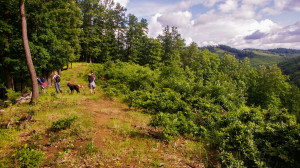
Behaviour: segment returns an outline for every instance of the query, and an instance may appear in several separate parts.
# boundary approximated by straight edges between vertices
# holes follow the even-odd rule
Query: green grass
[[[283,61],[284,61],[284,57],[277,55],[279,54],[274,54],[266,52],[258,51],[252,51],[256,54],[255,55],[252,59],[251,57],[251,63],[253,66],[264,65],[270,65],[277,64]]]
[[[264,51],[258,50],[254,50],[256,51],[252,51],[255,55],[254,57],[250,58],[251,65],[255,66],[264,65],[272,65],[277,64],[285,60],[285,57],[278,54],[276,54]],[[235,54],[228,52],[227,52],[221,49],[217,48],[214,49],[216,50],[215,53],[217,54],[221,57],[226,53],[233,55]]]
[[[116,99],[112,100],[108,100],[102,97],[100,91],[95,95],[90,95],[87,87],[79,94],[70,94],[66,85],[69,82],[77,84],[87,85],[87,74],[90,69],[88,64],[73,63],[73,68],[69,70],[65,71],[61,74],[61,87],[64,94],[56,94],[55,88],[50,86],[46,89],[46,93],[40,95],[40,98],[35,105],[24,104],[11,106],[5,109],[6,113],[1,116],[1,122],[7,122],[11,117],[16,121],[29,114],[33,114],[32,122],[28,122],[23,128],[14,124],[8,129],[0,129],[0,167],[14,167],[15,158],[11,156],[19,156],[28,153],[36,160],[33,164],[37,164],[43,167],[84,167],[88,166],[97,167],[123,167],[129,165],[137,167],[179,167],[186,166],[186,162],[207,162],[207,154],[204,146],[199,142],[179,137],[167,143],[149,133],[157,131],[148,126],[150,115],[130,108]],[[72,115],[78,117],[66,127],[55,132],[51,131],[53,124],[68,118]],[[97,106],[101,101],[109,103],[107,109],[98,109]],[[96,117],[105,121],[100,125],[95,123]],[[89,103],[94,105],[95,109],[91,110],[87,110]],[[31,164],[27,159],[24,163],[18,162],[19,165],[24,164]],[[24,149],[22,154],[16,149]],[[100,110],[105,111],[102,113],[95,113]],[[29,147],[23,148],[26,143]],[[107,115],[107,120],[103,118]],[[118,108],[117,113],[115,109]]]

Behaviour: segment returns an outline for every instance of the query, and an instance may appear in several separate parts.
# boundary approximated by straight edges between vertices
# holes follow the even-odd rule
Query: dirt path
[[[158,137],[159,131],[149,126],[150,115],[135,109],[130,109],[126,104],[121,102],[121,100],[106,98],[101,94],[101,86],[97,86],[96,94],[90,95],[87,85],[87,74],[91,64],[81,63],[74,63],[73,68],[62,72],[61,77],[61,86],[63,93],[56,94],[54,86],[47,87],[47,93],[40,97],[40,102],[34,106],[25,104],[14,106],[10,113],[4,113],[8,116],[1,116],[8,119],[13,117],[17,120],[24,116],[30,111],[35,113],[34,118],[30,124],[17,128],[17,125],[8,130],[1,130],[0,136],[2,148],[0,148],[0,168],[2,162],[6,163],[7,167],[16,167],[16,159],[8,157],[27,146],[45,154],[43,164],[39,167],[88,167],[92,168],[97,167],[183,167],[203,167],[201,158],[203,150],[200,143],[183,138],[177,137],[172,141],[166,142]],[[71,93],[66,83],[80,84],[86,87],[80,89],[80,93]],[[72,115],[78,117],[74,122],[67,119]],[[59,128],[59,131],[53,131],[53,125]],[[71,128],[64,128],[63,125],[71,125]]]
[[[186,155],[191,151],[194,146],[188,141],[181,138],[170,143],[166,143],[149,133],[156,130],[148,126],[150,115],[131,109],[126,105],[117,100],[112,100],[104,97],[101,93],[100,86],[97,86],[97,90],[95,95],[90,95],[87,87],[83,91],[85,96],[81,98],[79,105],[86,114],[87,117],[91,117],[93,122],[91,134],[92,141],[99,150],[99,155],[89,160],[86,166],[92,165],[100,167],[183,167],[203,167],[203,164],[194,164],[194,162],[186,159]],[[70,78],[69,82],[85,85],[87,86],[87,82],[83,80],[82,72],[87,72],[88,65],[76,65],[76,67],[71,70],[66,72],[66,78]]]

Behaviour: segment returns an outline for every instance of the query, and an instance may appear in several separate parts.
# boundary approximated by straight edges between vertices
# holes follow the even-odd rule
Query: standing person
[[[62,94],[62,91],[60,87],[60,76],[56,73],[58,72],[54,72],[53,80],[54,80],[56,91],[57,93],[61,92]]]
[[[95,87],[96,89],[95,78],[94,72],[93,69],[89,75],[88,74],[88,78],[89,84],[90,92],[92,95],[93,90],[95,95]]]
[[[45,90],[46,86],[45,79],[42,77],[38,77],[37,75],[37,80],[41,87],[42,92],[45,93],[47,92]]]

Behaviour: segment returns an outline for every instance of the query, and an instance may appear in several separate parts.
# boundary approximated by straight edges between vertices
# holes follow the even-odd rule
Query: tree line
[[[192,43],[187,47],[177,28],[168,26],[164,28],[163,33],[156,38],[150,38],[147,36],[148,30],[147,20],[138,18],[132,14],[127,14],[126,9],[118,3],[116,4],[111,0],[58,0],[54,1],[36,0],[25,0],[29,45],[31,49],[33,62],[37,75],[45,77],[50,85],[51,81],[51,75],[53,71],[59,71],[72,65],[74,61],[101,63],[119,60],[123,62],[128,62],[150,67],[152,69],[160,69],[164,66],[177,65],[185,69],[194,69],[196,73],[206,72],[204,78],[208,78],[211,70],[203,67],[203,62],[208,61],[199,58],[200,51],[196,43]],[[0,52],[2,57],[0,59],[1,66],[0,71],[0,87],[2,91],[1,97],[4,97],[4,91],[6,88],[21,92],[23,93],[30,89],[31,84],[30,77],[26,64],[24,50],[22,44],[21,18],[17,7],[19,4],[19,0],[0,0],[0,7],[1,11],[0,28]],[[212,66],[217,65],[217,59],[206,62]],[[222,45],[221,48],[225,48],[231,51],[236,51],[230,47]],[[233,63],[228,61],[226,67]],[[204,49],[204,53],[209,51]]]
[[[70,64],[75,61],[98,62],[104,62],[112,60],[118,60],[134,62],[145,65],[149,63],[153,66],[159,64],[162,46],[157,39],[147,38],[147,21],[143,19],[139,21],[137,17],[131,14],[126,15],[126,9],[119,4],[115,4],[112,0],[58,0],[54,1],[36,0],[26,0],[27,32],[33,62],[37,75],[47,78],[49,84],[51,81],[51,73],[54,71],[59,71]],[[0,19],[0,33],[0,52],[1,56],[0,61],[1,65],[0,72],[0,84],[3,98],[3,89],[7,88],[17,91],[26,92],[26,88],[31,86],[30,76],[27,68],[22,40],[21,21],[19,4],[19,0],[0,0],[0,7],[1,12]]]

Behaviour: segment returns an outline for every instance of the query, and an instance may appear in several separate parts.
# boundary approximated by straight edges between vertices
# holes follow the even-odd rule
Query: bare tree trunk
[[[52,87],[52,74],[47,74],[47,79],[46,77],[47,82],[47,86]]]
[[[61,69],[58,70],[58,75],[61,75]]]
[[[32,84],[32,95],[31,102],[33,102],[33,103],[37,101],[39,97],[38,82],[37,84],[36,74],[32,60],[31,55],[31,54],[28,42],[27,31],[27,25],[26,21],[25,8],[24,1],[22,0],[20,0],[20,10],[22,26],[22,36],[23,44],[25,52],[27,65],[28,69],[30,73]]]
[[[72,61],[71,63],[71,70],[72,68]]]
[[[8,89],[10,89],[14,90],[14,85],[13,78],[8,67],[5,68],[6,74],[6,79],[7,85],[6,85]]]
[[[44,70],[42,74],[43,74],[43,76],[46,81],[45,81],[48,87],[52,86],[51,85],[51,74],[49,74],[49,72],[45,70]],[[50,83],[49,81],[50,78]]]
[[[6,85],[8,89],[10,89],[14,90],[14,87],[13,78],[10,71],[10,67],[9,63],[5,62],[4,61],[4,66],[6,78]],[[9,53],[9,46],[10,48],[8,41],[8,35],[6,31],[4,34],[4,38],[5,38],[7,42],[5,44],[4,57],[5,57],[9,58],[10,54]],[[7,10],[5,10],[4,15],[3,15],[5,23],[8,24],[8,20],[9,16],[8,17],[9,11]]]
[[[92,59],[90,55],[90,63],[92,63]]]
[[[24,78],[24,71],[21,71],[20,77],[21,79],[21,90],[22,96],[25,92],[26,86]]]

